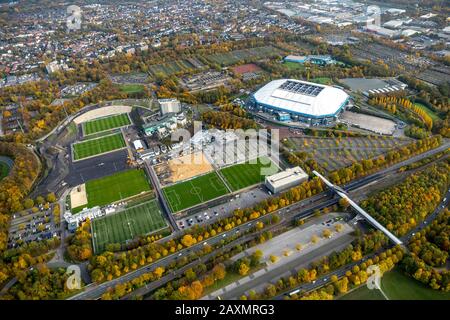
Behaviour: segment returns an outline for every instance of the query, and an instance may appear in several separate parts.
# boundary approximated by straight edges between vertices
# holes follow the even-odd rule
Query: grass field
[[[95,253],[101,252],[105,250],[106,245],[114,243],[126,243],[127,240],[132,240],[138,236],[142,236],[163,228],[167,226],[165,220],[163,219],[161,210],[158,205],[157,200],[152,200],[126,209],[120,212],[97,219],[93,220],[92,224],[93,236],[93,242]]]
[[[124,84],[120,85],[120,90],[128,94],[139,93],[144,91],[144,85],[140,84]]]
[[[227,194],[228,191],[225,185],[216,172],[214,172],[186,181],[175,184],[165,188],[163,190],[165,197],[168,202],[172,212],[176,212],[221,196]]]
[[[101,137],[101,138],[92,139],[85,141],[80,142],[72,144],[73,152],[73,156],[74,160],[78,160],[118,149],[122,148],[126,146],[126,144],[121,133],[118,133],[110,135]]]
[[[131,169],[133,170],[124,171],[98,179],[90,180],[86,182],[87,205],[82,206],[91,208],[95,206],[101,206],[109,204],[113,202],[119,201],[141,193],[151,189],[143,170]],[[79,207],[73,209],[72,212],[75,213],[83,209]]]
[[[285,61],[287,62],[283,62],[283,67],[284,65],[287,69],[292,70],[300,69],[304,69],[304,65],[300,63],[289,61]]]
[[[9,173],[10,169],[9,165],[7,163],[0,161],[0,180],[1,180],[6,177]]]
[[[123,113],[124,114],[120,114],[98,119],[93,120],[83,123],[83,135],[89,135],[97,133],[128,125],[131,123],[129,118],[127,114]]]
[[[439,116],[433,111],[423,104],[419,103],[416,102],[415,105],[416,106],[423,110],[432,118],[433,122],[437,120],[440,120]]]
[[[428,287],[416,280],[407,276],[397,269],[386,273],[382,278],[381,285],[382,290],[389,300],[450,300],[450,292],[445,293],[440,291],[434,290]],[[365,285],[339,298],[343,300],[385,300],[385,298],[379,290],[369,290]]]
[[[236,191],[247,187],[264,181],[265,177],[264,175],[261,175],[261,168],[269,168],[270,159],[266,157],[262,158],[258,158],[257,164],[243,163],[234,165],[221,169],[220,172],[224,177],[233,191]]]
[[[316,77],[318,78],[314,78],[310,80],[312,82],[325,85],[331,85],[332,83],[332,79],[327,77]]]
[[[430,288],[418,281],[404,274],[399,269],[395,269],[387,273],[383,276],[381,284],[382,290],[390,300],[450,300],[450,292],[445,293],[440,291],[434,290]]]

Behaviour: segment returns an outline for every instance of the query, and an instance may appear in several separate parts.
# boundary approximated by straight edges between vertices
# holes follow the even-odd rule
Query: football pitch
[[[165,188],[163,190],[165,197],[168,202],[172,212],[176,212],[210,200],[219,197],[228,193],[227,188],[216,172],[211,172],[211,173],[186,181],[175,184]]]
[[[150,190],[151,189],[143,170],[133,169],[124,171],[98,179],[90,180],[86,182],[87,205],[83,205],[82,207],[87,207],[91,208],[97,206],[101,206],[109,204]],[[81,207],[72,209],[72,212],[76,212],[82,209]]]
[[[125,148],[126,144],[121,133],[117,133],[115,134],[109,135],[98,138],[88,140],[80,142],[75,143],[72,145],[73,151],[73,160],[80,160],[85,158],[112,151],[118,149]]]
[[[101,218],[92,220],[93,242],[95,253],[103,252],[108,244],[117,243],[123,244],[128,240],[134,239],[138,236],[142,236],[161,229],[167,226],[162,214],[161,210],[158,205],[157,200],[152,200],[126,209],[117,213],[105,216]]]
[[[131,124],[128,114],[124,113],[107,117],[93,120],[82,123],[83,131],[83,135],[89,135],[100,132],[106,131]]]
[[[273,165],[276,171],[269,174],[275,174],[279,170],[268,157],[261,157],[257,159],[257,163],[252,164],[248,162],[243,163],[234,165],[221,169],[220,172],[223,176],[233,191],[236,191],[247,187],[253,185],[263,182],[265,178],[265,175],[262,175],[262,168],[269,168]]]

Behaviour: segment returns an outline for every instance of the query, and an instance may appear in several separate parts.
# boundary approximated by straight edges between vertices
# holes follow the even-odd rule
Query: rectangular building
[[[267,176],[265,180],[265,185],[273,194],[283,191],[300,184],[308,179],[308,175],[299,167],[297,167],[286,169],[286,170],[270,176]]]
[[[158,101],[160,108],[161,114],[163,115],[169,113],[177,113],[181,112],[181,106],[180,102],[176,99],[159,99]]]

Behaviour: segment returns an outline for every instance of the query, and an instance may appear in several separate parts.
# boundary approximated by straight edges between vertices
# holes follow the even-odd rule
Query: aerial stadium
[[[251,103],[253,107],[265,112],[277,114],[279,121],[297,121],[306,123],[312,125],[325,125],[334,121],[349,103],[350,96],[341,89],[335,87],[291,79],[281,79],[272,81],[267,84],[254,93],[251,98]]]

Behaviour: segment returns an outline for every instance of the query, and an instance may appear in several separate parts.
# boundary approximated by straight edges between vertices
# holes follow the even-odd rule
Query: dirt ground
[[[72,209],[87,204],[87,199],[86,188],[85,184],[82,184],[77,187],[73,188],[70,193],[71,205]]]
[[[167,165],[159,165],[154,168],[161,181],[163,185],[180,181],[188,179],[195,176],[210,172],[214,169],[211,164],[207,159],[202,152],[198,152],[193,154],[189,154],[178,158],[172,159],[168,161]]]

